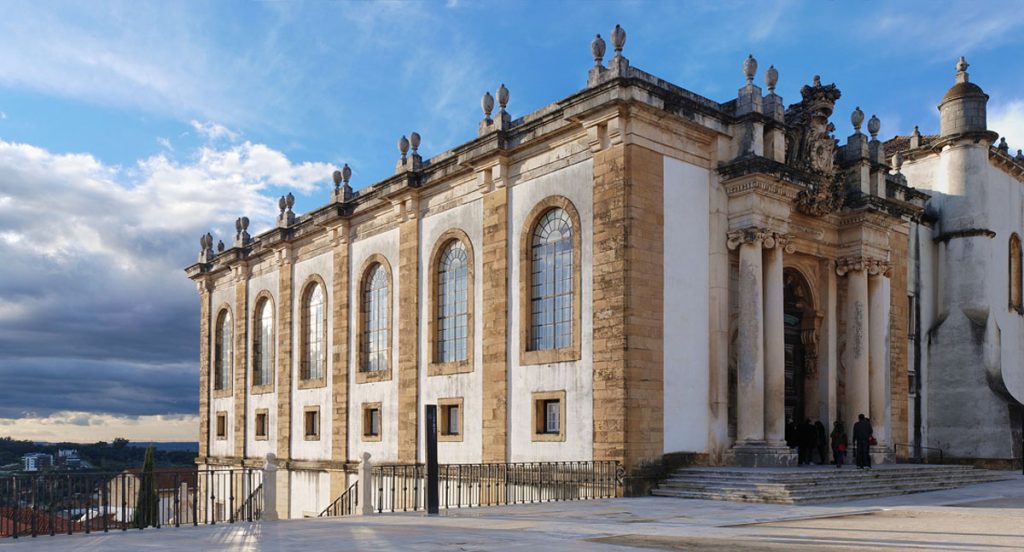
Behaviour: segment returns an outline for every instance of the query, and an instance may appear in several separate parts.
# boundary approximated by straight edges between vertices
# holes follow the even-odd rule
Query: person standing
[[[853,439],[855,450],[855,457],[857,468],[871,469],[870,450],[870,441],[873,435],[873,430],[870,423],[863,414],[859,414],[858,419],[853,428]]]
[[[848,440],[843,423],[838,420],[834,422],[834,427],[830,436],[834,461],[837,469],[840,469],[844,463]]]
[[[819,458],[819,462],[822,466],[828,464],[828,456],[827,452],[828,448],[828,437],[824,426],[821,420],[816,420],[814,425],[816,436],[816,445]]]
[[[799,460],[801,465],[811,464],[813,451],[816,447],[816,432],[809,418],[807,418],[799,427],[798,433],[799,455]]]

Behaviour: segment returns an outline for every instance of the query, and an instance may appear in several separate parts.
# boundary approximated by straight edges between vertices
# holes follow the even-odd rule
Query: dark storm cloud
[[[199,234],[211,229],[231,229],[233,218],[244,213],[253,218],[255,226],[274,215],[274,201],[262,193],[269,186],[285,184],[312,185],[311,174],[329,175],[329,166],[292,165],[281,154],[248,142],[221,151],[202,148],[190,164],[179,165],[159,156],[144,160],[131,171],[104,166],[89,155],[56,155],[34,147],[0,141],[0,418],[43,417],[62,411],[128,416],[196,414],[198,407],[198,295],[182,269],[196,259]],[[218,236],[230,243],[231,235]]]

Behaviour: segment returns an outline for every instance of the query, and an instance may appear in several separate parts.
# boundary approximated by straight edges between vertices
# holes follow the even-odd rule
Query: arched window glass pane
[[[531,258],[531,317],[530,350],[557,349],[572,346],[573,259],[572,224],[567,213],[563,209],[555,208],[546,212],[537,224],[532,235]]]
[[[305,338],[306,344],[302,374],[303,379],[319,379],[324,377],[326,344],[326,336],[324,300],[323,289],[319,284],[313,284],[307,295],[305,306],[305,325],[306,333]]]
[[[232,353],[233,349],[232,344],[233,340],[232,337],[231,316],[229,311],[225,310],[221,314],[218,321],[215,345],[215,361],[214,388],[218,390],[227,389],[232,367]]]
[[[438,269],[437,362],[451,362],[467,360],[468,321],[468,257],[464,244],[458,240],[451,240],[441,254]]]
[[[274,349],[273,309],[268,299],[262,299],[257,309],[256,319],[257,325],[253,347],[254,385],[265,385],[271,383],[273,377],[272,372]]]
[[[386,271],[382,265],[376,264],[370,270],[364,284],[363,295],[363,312],[364,318],[363,339],[363,355],[362,370],[367,371],[378,371],[387,369],[388,363],[388,279]]]

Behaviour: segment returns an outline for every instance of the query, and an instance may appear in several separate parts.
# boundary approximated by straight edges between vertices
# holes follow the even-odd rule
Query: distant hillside
[[[49,443],[17,440],[4,436],[0,441],[0,465],[20,463],[22,455],[33,452],[40,452],[56,455],[58,449],[77,449],[81,458],[95,470],[108,471],[118,471],[131,467],[141,467],[146,448],[151,444],[155,447],[154,459],[156,467],[193,466],[199,444],[195,442],[149,442],[131,443],[125,439],[115,439],[111,444],[103,441],[91,444],[79,443]]]

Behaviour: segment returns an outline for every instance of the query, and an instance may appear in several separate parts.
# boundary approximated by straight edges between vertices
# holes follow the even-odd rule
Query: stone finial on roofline
[[[595,61],[595,67],[599,68],[603,68],[603,60],[606,50],[606,44],[599,33],[597,34],[591,44],[591,51]]]
[[[278,218],[278,227],[286,227],[294,224],[296,218],[292,209],[295,199],[292,193],[289,192],[286,196],[282,196],[279,200],[278,204],[280,212]]]
[[[221,253],[225,251],[225,245],[223,241],[222,240],[218,240],[217,249],[217,253]]]
[[[1021,149],[1018,149],[1015,158],[1018,161],[1024,162],[1024,151],[1023,153]]]
[[[897,151],[892,157],[891,164],[896,173],[896,174],[900,174],[901,169],[903,162],[903,157],[901,152]]]
[[[422,165],[422,158],[418,153],[418,148],[421,142],[421,136],[416,132],[412,132],[407,139],[403,134],[398,143],[398,147],[401,154],[401,158],[396,164],[396,174],[407,171],[420,169]],[[409,152],[411,146],[411,156]]]
[[[334,186],[334,195],[335,201],[345,202],[350,200],[354,194],[349,184],[352,172],[346,162],[341,170],[335,170],[332,175]]]
[[[617,23],[611,34],[612,45],[615,51],[615,57],[622,57],[622,52],[626,39],[626,34],[623,28]]]
[[[1007,142],[1006,141],[1005,137],[1001,137],[998,145],[998,149],[1004,152],[1008,152],[1009,151],[1009,147]]]
[[[201,249],[198,258],[198,263],[207,263],[212,261],[215,256],[213,248],[213,238],[210,233],[206,233],[200,236],[200,243]]]
[[[914,149],[920,146],[921,142],[921,136],[918,125],[915,125],[912,133],[910,139],[909,145],[910,149]]]
[[[851,121],[856,135],[861,133],[861,127],[864,120],[864,114],[858,105],[851,114]]]
[[[491,114],[493,110],[494,106],[494,99],[490,92],[486,91],[483,96],[481,100],[481,107],[484,113],[484,121],[488,123],[491,122]]]
[[[877,136],[880,130],[880,121],[874,113],[871,118],[868,122],[868,130],[871,135],[872,140],[877,140]]]
[[[251,240],[251,237],[247,231],[250,223],[248,217],[243,216],[236,219],[235,228],[236,226],[235,247],[244,247],[248,246]]]
[[[770,65],[769,69],[765,73],[765,83],[770,94],[774,94],[775,89],[778,81],[779,75],[778,71],[774,67],[774,65]]]
[[[757,60],[750,53],[742,64],[742,68],[746,81],[746,85],[752,85],[755,77],[758,66]]]

